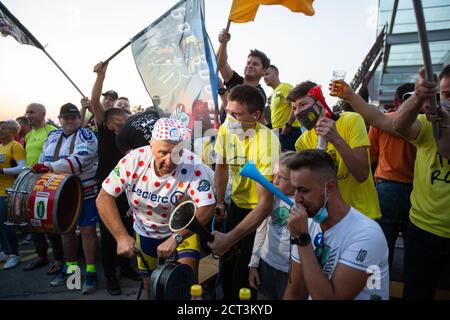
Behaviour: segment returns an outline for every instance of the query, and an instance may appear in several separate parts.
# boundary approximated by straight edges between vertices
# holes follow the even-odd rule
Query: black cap
[[[80,113],[79,109],[73,104],[71,103],[65,103],[60,109],[60,111],[59,116],[61,117],[73,115],[80,117],[81,116]]]
[[[104,93],[102,93],[102,96],[109,96],[113,98],[114,99],[118,99],[118,93],[112,90],[109,90]]]

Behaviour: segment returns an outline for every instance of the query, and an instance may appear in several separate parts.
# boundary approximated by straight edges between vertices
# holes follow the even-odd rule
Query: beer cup
[[[340,92],[342,86],[340,84],[336,83],[336,80],[343,80],[345,79],[346,71],[340,70],[335,70],[333,71],[332,82],[332,86],[331,95],[334,96],[339,96]]]

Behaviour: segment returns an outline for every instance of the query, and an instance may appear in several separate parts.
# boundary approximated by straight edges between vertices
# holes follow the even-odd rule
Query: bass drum
[[[8,197],[8,218],[12,224],[27,229],[32,232],[61,233],[66,233],[76,226],[82,208],[83,198],[81,181],[77,175],[70,174],[40,173],[34,173],[29,169],[25,169],[17,178],[11,189],[7,189]]]

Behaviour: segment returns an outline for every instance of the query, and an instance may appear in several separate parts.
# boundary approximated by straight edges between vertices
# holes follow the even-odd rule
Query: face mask
[[[231,115],[227,115],[224,123],[226,128],[230,130],[243,130],[242,124],[249,125],[254,125],[257,121],[255,117],[255,122],[243,122],[238,120],[232,116]]]
[[[440,105],[448,111],[446,112],[450,112],[450,100],[444,100],[446,101],[441,101]]]
[[[231,130],[243,130],[241,122],[236,119],[230,115],[227,115],[225,120],[224,123],[226,129]]]
[[[327,199],[326,188],[325,190],[325,201],[323,205],[312,219],[313,219],[314,222],[319,223],[323,222],[328,216],[328,212],[326,207],[327,203]]]
[[[301,112],[297,115],[297,118],[306,129],[309,130],[313,129],[319,119],[320,115],[313,106],[317,105],[320,109],[321,108],[315,101],[314,104],[309,107]]]

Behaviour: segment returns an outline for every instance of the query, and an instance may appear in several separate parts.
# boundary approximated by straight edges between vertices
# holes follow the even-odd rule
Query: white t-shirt
[[[374,277],[369,277],[369,281],[364,288],[355,298],[355,300],[369,300],[373,298],[379,297],[384,300],[389,300],[389,282],[388,249],[386,239],[379,225],[374,221],[361,213],[354,208],[351,208],[346,216],[337,224],[325,232],[323,240],[325,247],[316,249],[317,241],[322,232],[319,224],[309,218],[309,231],[313,247],[315,251],[321,258],[321,265],[324,272],[330,280],[338,263],[344,264],[350,267],[370,273],[374,272]],[[292,246],[292,258],[295,262],[300,263],[298,251],[298,245]]]
[[[184,148],[182,161],[172,173],[162,177],[157,176],[154,169],[154,158],[149,145],[134,150],[121,159],[115,168],[109,175],[102,185],[103,189],[113,197],[117,197],[125,190],[128,201],[134,220],[134,230],[141,236],[159,239],[167,238],[171,233],[168,224],[171,212],[181,202],[189,198],[193,200],[197,207],[207,206],[215,203],[213,176],[213,171],[201,162],[197,156],[188,150]]]
[[[255,238],[251,261],[249,266],[254,267],[259,267],[259,257],[272,267],[278,270],[288,273],[290,264],[290,254],[291,250],[290,245],[290,234],[287,225],[287,221],[290,211],[290,206],[277,197],[274,197],[273,208],[271,215],[259,226]],[[290,200],[294,200],[292,196]]]

